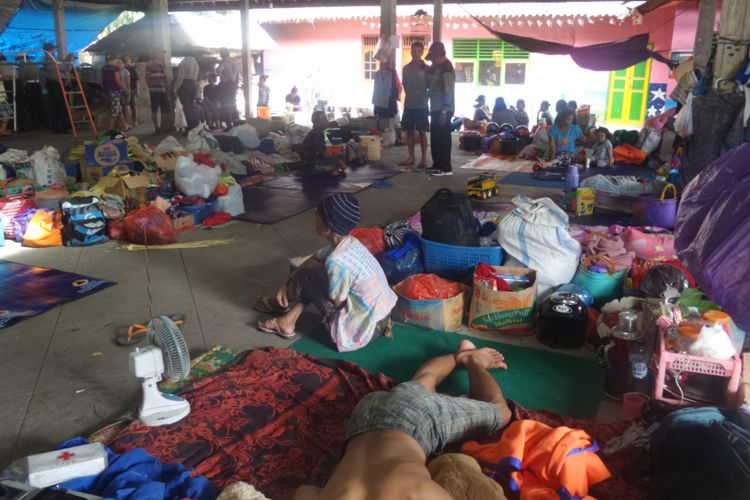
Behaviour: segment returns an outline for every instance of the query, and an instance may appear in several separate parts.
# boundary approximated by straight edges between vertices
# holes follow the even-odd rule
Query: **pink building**
[[[489,105],[501,95],[510,104],[523,97],[532,118],[542,100],[573,99],[580,104],[589,104],[602,122],[638,127],[648,115],[660,112],[673,104],[664,99],[676,84],[665,64],[651,60],[618,72],[592,71],[578,67],[569,56],[549,55],[525,52],[496,38],[468,14],[473,14],[494,29],[512,34],[579,46],[622,40],[638,34],[648,33],[652,49],[668,57],[685,57],[691,53],[697,24],[697,2],[675,1],[641,17],[632,15],[629,6],[613,2],[595,2],[444,5],[443,41],[457,72],[456,100],[458,114],[470,114],[476,95],[485,94]],[[372,58],[378,41],[379,7],[344,7],[255,10],[253,16],[279,45],[278,49],[265,51],[264,67],[272,87],[272,107],[280,107],[292,84],[297,86],[310,108],[319,98],[336,107],[371,107],[372,76],[378,65]],[[416,39],[429,44],[432,31],[432,5],[416,6],[397,6],[397,32],[401,41],[398,57],[400,66],[409,61],[409,45]],[[413,16],[420,9],[426,11],[428,16]],[[631,7],[643,2],[630,2]]]

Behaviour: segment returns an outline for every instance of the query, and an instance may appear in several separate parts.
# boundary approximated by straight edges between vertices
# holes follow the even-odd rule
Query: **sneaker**
[[[454,173],[451,171],[444,171],[440,169],[434,168],[428,168],[430,169],[426,169],[426,172],[434,176],[450,176]]]

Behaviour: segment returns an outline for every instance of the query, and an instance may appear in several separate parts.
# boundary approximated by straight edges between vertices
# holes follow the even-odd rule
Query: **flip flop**
[[[273,328],[263,327],[259,321],[257,328],[259,330],[266,333],[274,334],[284,339],[290,339],[296,336],[296,332],[286,333],[282,332],[278,325],[276,318],[271,318],[270,322],[271,321],[273,325]]]
[[[257,296],[254,307],[255,310],[261,313],[268,314],[284,314],[289,311],[289,308],[277,309],[273,308],[270,304],[268,297]]]
[[[143,324],[135,323],[128,327],[127,331],[121,333],[117,336],[116,341],[117,344],[123,346],[131,346],[140,343],[146,336],[148,332],[148,327]],[[182,326],[187,318],[182,314],[174,314],[167,316],[178,326]]]

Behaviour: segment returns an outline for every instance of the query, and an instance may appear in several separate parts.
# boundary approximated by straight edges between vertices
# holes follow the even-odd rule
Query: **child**
[[[346,165],[341,159],[334,156],[329,153],[326,148],[324,131],[329,121],[324,111],[313,111],[311,118],[313,128],[305,137],[299,149],[300,156],[305,168],[311,168],[324,170],[328,170],[333,175],[342,175],[346,169]]]
[[[210,129],[216,129],[220,127],[220,119],[221,115],[220,111],[221,103],[221,97],[220,90],[217,84],[218,76],[214,73],[208,74],[208,83],[203,90],[203,100],[205,104],[208,124]]]
[[[608,140],[609,132],[607,128],[601,127],[597,131],[597,141],[594,147],[593,157],[595,166],[600,167],[610,167],[614,164],[612,143]]]

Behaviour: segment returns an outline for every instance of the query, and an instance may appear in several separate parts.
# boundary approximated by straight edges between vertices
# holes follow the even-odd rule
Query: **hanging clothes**
[[[398,112],[398,103],[402,88],[397,72],[389,68],[382,68],[376,72],[374,79],[374,86],[372,102],[374,106],[374,112],[376,116],[383,118],[394,118]]]

